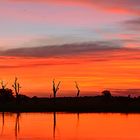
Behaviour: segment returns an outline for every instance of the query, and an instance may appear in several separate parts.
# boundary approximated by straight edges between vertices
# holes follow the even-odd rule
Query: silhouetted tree
[[[18,82],[18,78],[16,76],[15,79],[13,86],[12,84],[12,88],[13,87],[15,91],[16,97],[18,99],[19,94],[21,86],[20,85]]]
[[[59,87],[61,82],[60,80],[56,86],[55,81],[54,79],[53,82],[53,96],[55,100],[57,92],[59,89]]]
[[[3,102],[10,101],[14,99],[13,91],[11,89],[5,88],[7,89],[0,89],[0,100]]]
[[[2,90],[6,89],[6,87],[8,83],[4,84],[3,79],[1,82],[1,89],[4,89]]]
[[[129,94],[128,96],[129,100],[131,98],[131,94]]]
[[[75,84],[77,91],[77,97],[79,97],[80,93],[80,89],[78,84],[75,80]]]
[[[0,100],[3,101],[3,102],[12,100],[14,98],[13,93],[11,89],[6,88],[7,84],[7,82],[5,85],[3,81],[1,81],[0,84],[1,84],[0,93]]]
[[[20,94],[19,93],[18,98],[20,101],[20,102],[24,102],[29,101],[30,97],[27,96],[22,94]]]
[[[107,98],[111,98],[111,96],[112,96],[110,91],[108,90],[104,90],[102,93],[103,96]]]

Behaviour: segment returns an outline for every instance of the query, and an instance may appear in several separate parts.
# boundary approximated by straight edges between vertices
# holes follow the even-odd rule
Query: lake
[[[0,140],[140,140],[140,114],[130,114],[108,113],[57,113],[53,112],[55,113],[0,113]]]

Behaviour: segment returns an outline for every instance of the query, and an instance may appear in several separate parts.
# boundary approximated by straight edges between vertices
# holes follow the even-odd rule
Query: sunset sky
[[[99,94],[102,90],[107,89],[111,90],[112,93],[121,95],[130,94],[140,95],[140,0],[0,0],[0,80],[3,80],[8,83],[8,87],[11,88],[12,83],[14,80],[15,76],[17,76],[22,87],[21,93],[32,96],[34,95],[41,96],[50,96],[52,89],[52,80],[61,81],[60,90],[58,94],[60,96],[76,96],[76,90],[74,81],[77,81],[81,90],[81,95],[92,95]]]

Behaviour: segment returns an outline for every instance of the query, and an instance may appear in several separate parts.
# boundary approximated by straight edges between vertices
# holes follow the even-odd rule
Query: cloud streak
[[[81,62],[102,62],[114,60],[119,60],[117,61],[126,60],[134,60],[139,61],[140,59],[140,48],[130,47],[129,44],[128,45],[123,47],[123,44],[126,45],[126,43],[118,44],[116,40],[116,42],[98,42],[90,43],[72,44],[56,45],[52,46],[48,46],[40,47],[42,46],[29,48],[28,47],[24,48],[11,49],[4,51],[0,51],[0,55],[4,60],[4,57],[13,58],[15,57],[20,58],[24,58],[28,59],[28,58],[32,59],[33,58],[34,60],[43,59],[43,61],[32,61],[35,63],[24,64],[21,62],[22,63],[22,67],[35,66],[44,66],[51,65],[66,64],[64,65],[70,64],[68,65],[74,64],[78,64]],[[19,67],[21,66],[16,64],[14,67]],[[8,67],[10,67],[9,64]],[[54,59],[56,60],[51,60]]]
[[[124,22],[124,26],[125,25],[127,29],[137,31],[139,32],[140,30],[140,18],[136,18],[134,19],[128,20]]]
[[[75,0],[77,1],[73,0],[52,0],[54,1],[50,0],[29,0],[31,1],[25,0],[19,0],[21,1],[16,0],[12,0],[12,2],[24,2],[35,3],[52,4],[67,6],[77,6],[91,8],[95,8],[95,7],[100,9],[103,10],[108,11],[114,13],[124,13],[140,15],[140,8],[137,6],[140,5],[140,1],[138,0],[122,0],[124,1],[120,0]]]
[[[1,51],[0,54],[2,56],[13,56],[30,57],[53,57],[69,56],[82,54],[90,52],[96,52],[100,51],[115,50],[121,47],[116,43],[117,44],[110,42],[95,42],[95,43],[71,44],[58,45],[50,46],[46,46],[42,47],[40,46],[38,47],[24,48],[10,49],[5,51]]]

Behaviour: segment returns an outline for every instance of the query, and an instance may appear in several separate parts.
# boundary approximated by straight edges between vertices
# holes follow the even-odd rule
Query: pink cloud
[[[21,1],[13,0],[8,0],[5,2],[12,4],[13,4],[13,6],[11,5],[7,7],[5,6],[0,8],[0,15],[4,20],[7,19],[13,21],[15,20],[19,22],[26,22],[39,23],[48,24],[53,25],[51,24],[57,25],[68,26],[81,27],[79,26],[86,27],[93,27],[97,25],[98,26],[103,24],[107,24],[113,22],[113,23],[117,21],[117,22],[123,19],[124,19],[124,16],[119,15],[115,15],[115,18],[112,12],[121,13],[127,11],[120,5],[116,6],[116,8],[113,8],[113,6],[104,4],[104,5],[99,1],[81,0],[73,1],[75,0],[70,1],[62,0],[29,0],[31,1],[25,0],[19,0]],[[43,7],[39,4],[37,9],[32,7],[34,3],[51,4],[56,6],[57,5],[62,10],[56,9],[54,8],[53,10],[48,8]],[[24,4],[23,8],[16,8],[20,5],[15,6],[15,4]],[[77,8],[73,10],[73,9],[66,10],[67,7],[73,7],[77,7]],[[111,14],[108,14],[108,12],[101,12],[100,10],[112,11],[111,12]],[[29,6],[28,3],[32,3]],[[129,9],[126,10],[129,11]]]
[[[92,13],[79,11],[60,11],[50,14],[50,11],[46,10],[48,9],[43,9],[42,11],[41,7],[39,10],[28,9],[27,11],[22,10],[24,9],[20,9],[12,8],[10,9],[6,7],[0,9],[0,15],[4,20],[6,19],[10,19],[12,21],[17,20],[15,21],[22,22],[40,23],[47,24],[63,25],[72,26],[91,26],[94,22],[95,24],[94,18],[92,21],[91,17],[94,15]],[[98,22],[102,20],[103,19],[98,19]],[[84,18],[85,20],[82,19]]]
[[[13,21],[15,20],[19,22],[23,22],[40,23],[45,24],[66,26],[81,27],[92,27],[97,25],[97,26],[108,23],[118,21],[123,17],[119,16],[116,16],[115,19],[113,15],[109,15],[106,13],[98,13],[89,11],[73,10],[68,10],[68,11],[62,8],[61,12],[56,10],[56,11],[49,13],[51,12],[47,9],[46,8],[42,9],[41,7],[38,9],[29,9],[25,10],[21,8],[22,9],[11,7],[3,7],[0,9],[0,13],[1,19],[5,20],[6,19]],[[95,17],[99,17],[97,16],[101,17],[95,20]]]
[[[120,0],[75,0],[77,1],[73,0],[29,0],[31,1],[25,0],[20,0],[20,2],[24,2],[37,3],[41,3],[45,4],[45,3],[61,5],[66,6],[78,6],[88,8],[99,8],[100,10],[104,10],[109,12],[123,14],[121,13],[127,14],[131,14],[140,15],[140,8],[139,10],[138,5],[140,5],[140,1],[138,0],[122,0],[124,1]],[[19,0],[10,0],[13,2],[19,2]]]
[[[8,35],[5,37],[1,37],[0,40],[0,52],[2,50],[6,50],[8,48],[16,48],[20,46],[22,46],[26,47],[26,45],[25,44],[29,42],[27,41],[30,41],[38,39],[39,37],[31,35],[24,35],[12,36],[8,36]],[[45,37],[46,39],[48,38],[46,37]]]

